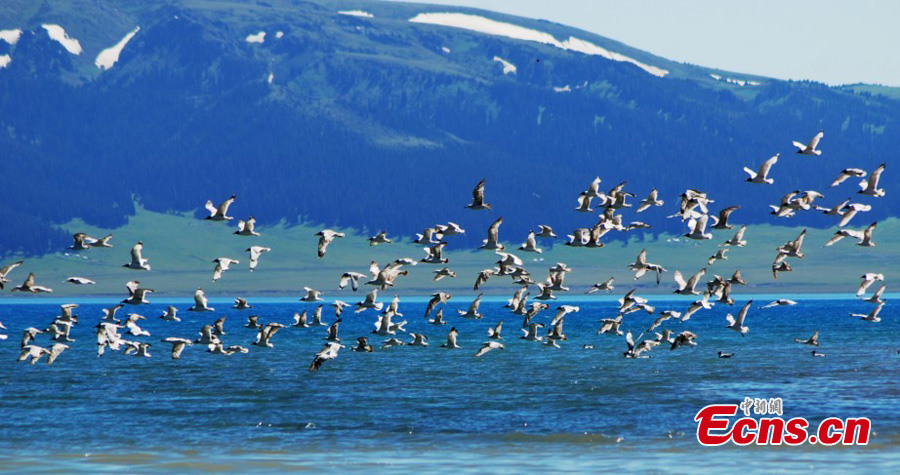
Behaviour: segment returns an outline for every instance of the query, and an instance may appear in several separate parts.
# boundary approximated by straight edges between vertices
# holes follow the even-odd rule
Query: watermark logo
[[[829,417],[820,422],[817,427],[811,430],[809,422],[803,416],[784,420],[783,402],[781,398],[765,399],[747,397],[739,404],[728,404],[708,405],[698,412],[694,420],[698,423],[697,432],[697,441],[706,446],[719,446],[730,442],[739,445],[789,445],[794,446],[806,443],[830,446],[838,444],[847,445],[868,445],[872,422],[866,417],[844,419]],[[731,418],[735,417],[739,410],[743,412],[743,416],[732,422]]]

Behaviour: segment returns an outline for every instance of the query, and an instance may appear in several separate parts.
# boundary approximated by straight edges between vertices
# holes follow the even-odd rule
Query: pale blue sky
[[[851,0],[847,1],[821,0],[754,0],[732,1],[699,0],[683,1],[658,0],[421,0],[419,3],[469,6],[558,22],[593,32],[673,60],[784,79],[811,79],[831,84],[863,82],[900,86],[900,1]]]

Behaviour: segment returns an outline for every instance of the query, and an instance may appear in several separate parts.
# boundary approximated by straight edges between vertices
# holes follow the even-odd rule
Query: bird
[[[8,274],[14,269],[24,263],[24,260],[20,260],[4,266],[0,269],[0,290],[4,289],[4,284],[10,282],[7,278]]]
[[[529,341],[542,341],[543,337],[538,334],[539,329],[546,327],[544,324],[538,323],[534,323],[530,323],[524,328],[522,328],[523,335],[519,338]]]
[[[255,231],[255,225],[256,221],[254,217],[250,216],[246,221],[242,220],[238,220],[238,229],[232,234],[243,236],[260,236],[260,233]]]
[[[102,320],[111,321],[116,321],[115,316],[118,310],[124,306],[122,304],[118,304],[108,308],[102,309],[103,315]]]
[[[429,323],[435,325],[444,325],[447,323],[443,318],[443,307],[436,312],[436,313],[434,318],[428,320]]]
[[[326,229],[314,234],[319,237],[317,249],[317,255],[320,260],[326,253],[327,248],[332,241],[336,238],[342,238],[346,235],[343,233],[334,231],[329,229]]]
[[[808,143],[809,144],[804,144],[798,141],[793,141],[793,145],[798,148],[796,153],[806,155],[821,155],[821,151],[816,149],[820,140],[824,137],[824,131],[820,130]]]
[[[794,340],[796,342],[816,346],[820,346],[818,341],[819,337],[819,332],[817,329],[812,336],[808,339],[804,339],[798,338]]]
[[[592,286],[586,293],[590,294],[599,291],[610,291],[614,290],[614,277],[610,277],[607,281],[593,284]]]
[[[326,341],[331,342],[335,342],[340,343],[341,339],[338,335],[340,324],[343,321],[339,317],[328,329]]]
[[[257,329],[262,328],[262,326],[259,322],[259,316],[257,315],[249,315],[248,318],[247,324],[244,326],[247,328],[252,328]]]
[[[84,233],[77,233],[73,235],[73,245],[68,248],[76,251],[82,250],[86,250],[91,248],[91,244],[88,235]]]
[[[343,314],[343,309],[351,305],[341,300],[336,300],[330,305],[334,308],[336,316],[339,317]]]
[[[658,199],[658,190],[655,188],[653,188],[646,199],[640,201],[640,205],[636,208],[635,212],[639,213],[644,211],[652,206],[664,206],[664,201]]]
[[[786,260],[788,254],[782,253],[778,253],[772,265],[773,278],[777,279],[779,272],[789,272],[794,270]]]
[[[860,189],[857,193],[875,197],[881,197],[885,196],[885,190],[878,188],[880,177],[885,168],[885,164],[883,163],[872,172],[871,173],[868,178],[862,180],[859,185]]]
[[[340,349],[345,347],[338,342],[326,342],[322,349],[316,354],[309,368],[309,371],[317,371],[322,365],[326,361],[336,358]]]
[[[23,361],[30,358],[30,364],[34,365],[44,356],[50,354],[50,350],[39,346],[33,345],[26,345],[21,348],[21,352],[19,358],[18,356],[18,361]]]
[[[526,238],[526,242],[521,246],[517,249],[527,252],[531,252],[540,254],[544,251],[536,245],[536,236],[534,231],[530,231]]]
[[[271,248],[267,247],[257,246],[251,246],[244,251],[250,253],[249,262],[250,271],[253,272],[258,264],[259,258],[263,253],[270,252]]]
[[[366,352],[370,353],[373,352],[373,348],[368,342],[367,337],[363,336],[357,338],[357,346],[351,348],[352,351],[361,352]]]
[[[323,322],[322,310],[323,306],[319,305],[313,312],[313,320],[309,326],[326,326],[327,324]]]
[[[212,281],[215,282],[221,278],[222,274],[226,271],[230,269],[230,265],[235,264],[239,264],[239,261],[237,260],[225,257],[220,257],[213,260],[212,262],[216,263],[213,275]]]
[[[151,303],[146,298],[147,294],[154,292],[154,289],[140,288],[140,281],[130,281],[126,283],[126,288],[129,293],[129,297],[120,302],[124,304],[135,305],[147,304]]]
[[[582,212],[593,212],[594,210],[590,207],[593,197],[592,195],[581,194],[578,198],[578,206],[574,208],[575,211]]]
[[[841,218],[838,225],[839,227],[843,227],[849,224],[850,220],[854,217],[860,212],[866,212],[871,210],[871,206],[859,203],[853,203],[845,206],[839,210],[839,214]]]
[[[285,326],[279,323],[270,322],[258,330],[256,341],[251,344],[262,347],[270,348],[274,347],[273,343],[270,340],[279,330]]]
[[[109,242],[112,238],[114,234],[109,234],[99,239],[96,239],[89,237],[86,239],[92,248],[110,248],[114,246]]]
[[[66,282],[71,283],[78,285],[91,285],[96,284],[96,282],[92,280],[83,277],[79,277],[75,276],[77,277],[70,277],[66,279]]]
[[[857,168],[848,168],[842,170],[837,178],[831,183],[830,187],[835,187],[839,185],[845,181],[850,177],[863,178],[867,175],[867,171]]]
[[[498,340],[502,339],[501,334],[503,326],[503,322],[501,319],[496,326],[490,327],[488,329],[488,338],[494,340]]]
[[[601,322],[602,324],[600,328],[597,332],[598,335],[605,334],[610,334],[621,335],[624,333],[620,330],[620,326],[622,322],[622,316],[620,313],[616,318],[612,318],[602,319]]]
[[[870,322],[877,323],[881,321],[879,314],[884,306],[884,302],[878,304],[869,314],[861,314],[851,313],[850,315],[854,317],[858,317],[862,320]]]
[[[661,343],[654,340],[643,340],[639,345],[635,345],[632,333],[629,331],[625,338],[628,348],[624,355],[629,358],[649,358],[649,355],[642,355],[642,353],[649,351]]]
[[[150,332],[142,329],[137,322],[146,318],[142,315],[134,313],[130,313],[128,317],[123,326],[129,330],[126,332],[134,336],[150,336]]]
[[[734,353],[729,353],[721,351],[717,351],[719,352],[717,354],[719,358],[730,358],[734,356]]]
[[[726,254],[729,249],[728,247],[718,249],[716,253],[709,257],[707,261],[708,265],[713,265],[716,261],[721,260],[729,260]]]
[[[211,200],[208,200],[205,205],[210,214],[203,219],[207,220],[220,221],[226,221],[231,220],[234,218],[227,215],[229,208],[236,198],[236,194],[232,194],[229,198],[222,202],[218,207],[214,206]]]
[[[397,346],[404,346],[407,344],[406,343],[399,339],[395,337],[391,337],[383,342],[383,344],[382,348],[387,348]]]
[[[539,238],[556,238],[557,236],[551,227],[546,225],[542,224],[538,226],[540,231],[534,235]]]
[[[780,154],[777,154],[766,160],[756,172],[745,166],[743,170],[750,176],[744,181],[757,184],[773,184],[775,180],[767,176],[771,168],[778,160]]]
[[[456,349],[462,348],[457,343],[458,332],[456,328],[452,327],[448,333],[447,339],[446,343],[442,344],[441,348]]]
[[[682,314],[679,312],[672,310],[666,310],[662,312],[661,311],[660,315],[646,331],[652,331],[659,327],[663,323],[667,320],[673,318],[680,319]]]
[[[205,312],[214,311],[215,309],[208,306],[208,302],[202,288],[198,288],[195,292],[193,297],[195,302],[194,306],[191,307],[187,310],[195,312]]]
[[[213,334],[220,337],[225,335],[224,324],[227,317],[226,316],[222,316],[214,322],[213,327]]]
[[[292,326],[300,328],[305,328],[309,327],[307,321],[307,317],[308,313],[305,309],[302,313],[296,311],[292,319],[294,320]]]
[[[407,345],[412,346],[427,347],[428,345],[428,339],[426,335],[419,333],[408,333],[414,340]]]
[[[151,266],[149,264],[149,260],[142,257],[143,247],[143,241],[138,241],[132,248],[130,252],[131,256],[131,261],[123,266],[124,267],[136,270],[151,270]]]
[[[797,302],[793,300],[787,299],[778,299],[771,302],[764,306],[760,307],[764,309],[779,306],[792,306],[797,304]]]
[[[371,246],[375,246],[381,244],[390,243],[393,241],[387,237],[387,232],[382,231],[375,235],[367,239],[370,245]]]
[[[721,210],[713,226],[710,227],[713,229],[732,229],[734,226],[729,223],[729,219],[731,214],[736,210],[740,209],[740,206],[732,206]]]
[[[313,302],[322,300],[321,296],[321,292],[313,289],[309,287],[304,287],[303,289],[307,294],[299,300],[306,302]]]
[[[749,300],[740,310],[736,319],[729,313],[725,316],[729,324],[727,328],[737,331],[743,336],[749,332],[749,328],[744,325],[747,313],[753,300]]]
[[[176,307],[169,305],[162,315],[158,318],[168,321],[172,321],[179,322],[182,320],[176,315],[178,310]]]
[[[20,291],[22,292],[37,293],[52,293],[53,291],[51,288],[43,286],[35,285],[35,275],[32,271],[28,276],[24,282],[19,286],[14,287],[10,290],[14,292]]]
[[[671,341],[671,345],[670,350],[674,350],[681,346],[689,346],[694,347],[697,345],[695,341],[697,337],[695,333],[688,331],[684,331],[679,334]],[[661,341],[668,341],[666,338]]]
[[[797,238],[785,244],[777,249],[780,254],[783,254],[789,257],[803,258],[802,245],[807,234],[807,230],[803,229]]]
[[[446,277],[455,278],[457,274],[453,271],[446,267],[432,272],[435,274],[433,281],[436,282],[441,280]]]
[[[684,295],[698,295],[701,293],[695,289],[696,285],[706,272],[706,268],[703,268],[695,274],[687,281],[685,281],[680,271],[676,270],[674,274],[674,279],[679,288],[672,293]]]
[[[868,226],[865,230],[861,231],[843,229],[839,229],[825,245],[826,246],[831,246],[845,237],[852,237],[858,240],[857,245],[863,247],[872,247],[876,246],[872,238],[873,233],[877,225],[877,221]]]
[[[372,308],[380,312],[384,304],[376,301],[378,289],[374,289],[366,295],[364,300],[356,303],[357,309],[354,311],[357,313],[364,311],[365,309]]]
[[[747,242],[744,237],[747,227],[746,225],[742,225],[733,237],[723,243],[723,246],[729,246],[742,247],[746,246]]]
[[[168,337],[160,341],[172,344],[172,351],[171,355],[172,359],[179,359],[185,347],[193,345],[192,341],[187,339],[175,337]]]
[[[436,292],[438,293],[432,294],[432,298],[428,301],[425,312],[425,317],[429,316],[432,310],[439,304],[445,303],[453,296],[447,293],[441,292]]]
[[[485,203],[484,199],[485,179],[482,179],[476,186],[473,190],[473,199],[471,204],[464,206],[467,208],[473,210],[490,210],[492,205]]]
[[[442,256],[442,249],[446,246],[447,242],[440,242],[432,246],[426,247],[425,246],[424,250],[426,254],[425,258],[421,259],[421,262],[425,263],[440,264],[444,264],[450,261],[449,259]]]
[[[696,219],[692,218],[688,221],[689,232],[683,235],[683,236],[693,240],[708,240],[713,238],[712,234],[706,232],[706,227],[708,222],[709,216],[705,214]]]
[[[149,349],[153,346],[149,343],[126,341],[122,342],[126,345],[125,354],[128,355],[133,355],[137,357],[149,357],[153,356],[149,353]]]
[[[253,308],[248,302],[247,299],[240,297],[236,297],[235,302],[232,308],[238,310],[245,310]]]
[[[499,228],[503,221],[503,217],[499,217],[488,229],[488,237],[483,240],[483,244],[478,249],[497,250],[504,250],[505,246],[499,242]]]
[[[882,298],[885,291],[886,287],[885,285],[881,285],[877,291],[871,296],[867,298],[863,299],[863,301],[876,304],[880,304],[884,302]]]
[[[488,341],[483,343],[482,347],[474,354],[474,357],[480,357],[492,350],[498,349],[500,350],[504,350],[504,346],[502,343],[495,341]]]
[[[655,272],[657,284],[659,284],[661,280],[661,273],[665,271],[666,269],[659,265],[647,262],[647,252],[644,248],[638,255],[634,263],[630,264],[628,267],[635,272],[634,281],[645,275],[649,271]]]
[[[812,350],[811,355],[814,357],[826,357],[826,354],[819,352],[816,350]]]
[[[480,292],[477,297],[473,301],[470,305],[467,311],[457,310],[460,317],[465,318],[469,318],[480,319],[484,316],[479,311],[480,304],[483,296]]]

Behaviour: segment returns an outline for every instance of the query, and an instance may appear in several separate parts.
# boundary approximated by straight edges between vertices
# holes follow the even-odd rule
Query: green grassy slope
[[[190,297],[194,289],[201,285],[210,296],[262,295],[300,296],[305,285],[324,291],[326,298],[355,299],[349,289],[337,290],[339,276],[346,271],[366,272],[372,259],[382,264],[401,257],[422,258],[421,246],[405,241],[371,247],[362,234],[346,229],[347,238],[334,240],[323,260],[316,259],[317,228],[302,226],[261,227],[261,237],[233,236],[234,225],[200,220],[188,216],[160,214],[140,209],[127,225],[113,230],[95,228],[76,221],[63,226],[67,232],[84,232],[97,237],[113,232],[113,249],[93,249],[81,252],[63,251],[31,259],[10,275],[16,286],[31,270],[37,273],[38,283],[54,288],[53,296],[121,295],[126,281],[136,279],[157,291],[157,296]],[[770,269],[776,246],[795,238],[800,228],[765,225],[751,226],[746,233],[747,248],[732,248],[727,259],[708,267],[707,280],[714,274],[728,275],[740,268],[750,287],[735,292],[852,292],[862,272],[889,272],[900,260],[900,220],[892,219],[880,223],[875,233],[876,248],[859,248],[848,238],[829,248],[822,247],[834,230],[811,230],[804,244],[805,259],[790,259],[795,270],[773,279]],[[690,275],[706,265],[706,259],[716,251],[718,244],[729,238],[733,231],[717,231],[713,240],[699,243],[665,235],[654,241],[611,242],[601,249],[570,248],[562,245],[563,239],[540,255],[512,251],[526,260],[526,267],[538,281],[545,279],[548,267],[563,261],[574,269],[567,280],[571,295],[582,294],[591,284],[614,275],[618,294],[638,285],[646,293],[671,293],[674,269]],[[424,295],[441,289],[468,295],[477,273],[497,260],[490,251],[453,251],[453,236],[448,239],[450,267],[459,277],[431,283],[432,272],[441,266],[421,263],[410,269],[410,275],[398,278],[398,286],[388,294]],[[635,284],[627,266],[644,247],[648,250],[650,261],[669,268],[659,288],[648,274]],[[141,239],[153,270],[146,272],[120,267],[129,260],[129,247]],[[242,260],[216,283],[211,282],[214,258],[224,256]],[[272,252],[263,255],[256,272],[250,273],[245,249],[251,245],[271,246]],[[493,277],[483,288],[485,294],[513,292],[509,278]],[[97,281],[97,286],[78,286],[62,282],[69,276],[82,276]],[[513,250],[520,245],[515,236],[505,235],[501,226],[501,236]],[[467,228],[468,234],[482,235],[486,230]],[[857,229],[868,223],[861,220],[850,227]],[[5,291],[0,296],[23,296]]]

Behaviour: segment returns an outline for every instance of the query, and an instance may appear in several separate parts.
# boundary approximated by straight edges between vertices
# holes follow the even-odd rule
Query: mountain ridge
[[[504,232],[522,236],[542,220],[563,231],[593,224],[572,210],[578,193],[595,175],[604,178],[603,189],[628,179],[628,189],[641,196],[655,186],[670,203],[687,187],[705,189],[723,206],[743,204],[739,220],[752,223],[771,222],[766,207],[794,188],[824,190],[828,203],[853,191],[849,182],[835,195],[825,188],[843,167],[875,168],[900,142],[896,125],[900,104],[883,96],[810,82],[782,81],[672,62],[594,34],[547,22],[465,8],[353,1],[228,3],[188,0],[170,2],[105,2],[47,3],[18,10],[19,1],[0,8],[0,29],[22,27],[25,31],[16,46],[0,42],[0,54],[9,53],[12,60],[0,73],[0,144],[14,160],[5,160],[0,171],[18,177],[0,211],[15,219],[0,243],[4,252],[45,253],[69,243],[55,226],[77,217],[106,228],[121,226],[134,211],[133,199],[158,212],[200,211],[203,202],[238,192],[234,215],[254,214],[263,225],[283,220],[368,229],[383,228],[403,236],[459,215],[474,182],[487,177],[489,200],[496,202],[497,214],[471,216],[473,229],[484,227],[501,214],[507,217]],[[671,72],[660,79],[633,65],[535,43],[442,26],[411,23],[407,20],[427,11],[473,14],[547,32],[559,40],[574,36]],[[754,167],[777,151],[784,155],[774,171],[775,187],[744,185],[742,166]],[[57,22],[84,45],[84,54],[74,57],[45,35],[39,24]],[[136,26],[142,27],[107,72],[93,65],[95,54],[115,43]],[[812,159],[791,155],[790,140],[805,140],[824,127],[823,156]],[[890,192],[864,220],[898,215],[898,203]],[[826,227],[833,221],[808,213],[780,223]],[[653,233],[680,231],[682,223],[655,217]],[[758,86],[741,85],[710,77],[718,71],[721,77],[760,82]],[[373,11],[373,19],[337,14],[351,9]],[[248,43],[245,36],[266,30],[263,43]],[[516,65],[517,72],[508,75],[495,56]],[[460,242],[466,248],[480,243],[479,233]]]

